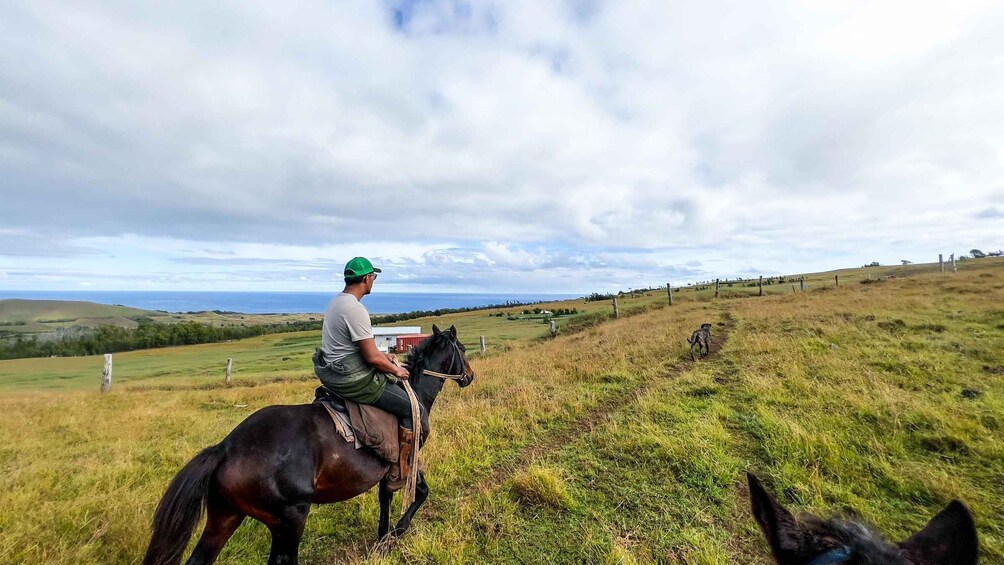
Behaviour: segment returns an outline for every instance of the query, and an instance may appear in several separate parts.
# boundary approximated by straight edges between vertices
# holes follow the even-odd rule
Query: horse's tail
[[[171,482],[157,508],[153,519],[151,541],[143,561],[143,565],[177,565],[180,561],[197,523],[202,514],[208,493],[210,479],[224,457],[224,449],[222,445],[216,445],[205,449],[184,466]]]

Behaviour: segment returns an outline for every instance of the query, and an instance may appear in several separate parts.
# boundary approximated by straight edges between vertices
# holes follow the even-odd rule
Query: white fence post
[[[549,329],[550,335],[553,339],[556,335],[556,323],[553,319],[549,321]]]
[[[227,361],[225,377],[225,382],[226,386],[231,386],[231,374],[233,361],[232,358],[228,358]]]
[[[110,390],[112,382],[112,354],[104,354],[104,365],[102,375],[101,392],[107,392]]]
[[[480,353],[483,354],[486,352],[486,348],[485,337],[486,336],[482,335],[480,336],[479,337],[479,341]]]
[[[619,313],[618,300],[615,296],[612,301],[613,303],[613,314],[615,319],[619,319]]]

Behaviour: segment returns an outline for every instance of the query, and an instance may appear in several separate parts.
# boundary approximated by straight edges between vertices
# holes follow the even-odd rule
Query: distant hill
[[[59,327],[80,326],[94,327],[109,324],[132,328],[136,325],[135,318],[161,314],[154,312],[130,307],[107,305],[81,301],[5,299],[0,301],[0,330],[9,333],[30,333],[48,331]]]
[[[212,311],[208,312],[172,313],[81,301],[13,299],[0,299],[0,337],[22,334],[37,334],[51,332],[66,328],[86,327],[93,328],[112,325],[129,329],[138,327],[138,319],[146,317],[158,323],[167,324],[182,322],[196,322],[217,327],[253,326],[276,324],[294,324],[304,322],[312,322],[319,318],[317,314],[248,314]]]

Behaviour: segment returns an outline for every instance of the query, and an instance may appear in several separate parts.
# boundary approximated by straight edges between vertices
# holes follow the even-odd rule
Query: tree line
[[[483,310],[522,306],[544,303],[547,301],[528,302],[510,301],[504,303],[470,307],[448,308],[444,308],[432,310],[418,310],[404,313],[377,315],[371,316],[371,320],[373,324],[383,324],[392,323],[420,318]]]
[[[31,357],[72,356],[93,355],[172,346],[219,342],[270,334],[321,329],[321,321],[301,321],[245,326],[217,326],[191,321],[168,324],[160,324],[148,319],[141,319],[137,328],[127,328],[111,325],[57,336],[49,335],[20,335],[0,340],[0,359],[9,359]]]

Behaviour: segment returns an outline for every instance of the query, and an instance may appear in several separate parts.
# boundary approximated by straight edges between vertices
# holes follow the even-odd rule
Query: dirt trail
[[[518,471],[526,468],[539,459],[582,436],[591,432],[595,426],[601,423],[618,410],[630,399],[644,394],[651,385],[651,381],[645,381],[636,386],[619,391],[603,399],[601,408],[590,412],[567,427],[546,435],[539,441],[528,446],[523,449],[516,464],[511,466],[504,466],[478,485],[478,490],[485,490],[497,486],[499,482],[510,477]],[[735,327],[735,321],[730,312],[725,310],[713,334],[709,356],[716,355],[728,340],[730,333]],[[670,378],[678,376],[693,366],[688,354],[680,357],[680,362],[668,372],[654,378]]]

